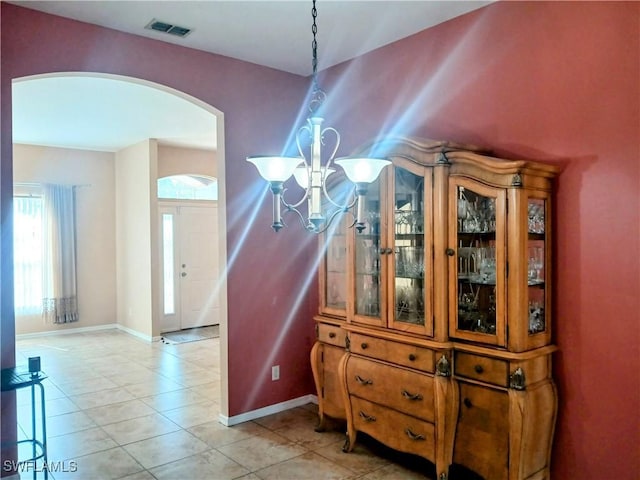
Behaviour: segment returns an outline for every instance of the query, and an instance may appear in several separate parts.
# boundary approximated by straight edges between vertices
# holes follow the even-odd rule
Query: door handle
[[[358,375],[355,375],[355,378],[358,383],[362,385],[371,385],[373,384],[372,380],[363,378]]]
[[[359,414],[360,417],[367,422],[375,422],[377,417],[369,415],[362,411],[360,411]]]
[[[420,393],[412,394],[406,390],[403,389],[401,392],[402,396],[407,399],[410,400],[414,401],[419,400],[423,400],[423,396]]]
[[[181,275],[182,277],[186,277],[187,275],[187,273],[186,272],[182,272]]]

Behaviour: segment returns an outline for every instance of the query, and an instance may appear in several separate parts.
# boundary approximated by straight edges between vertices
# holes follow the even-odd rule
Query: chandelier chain
[[[317,26],[316,22],[317,14],[316,4],[316,0],[313,0],[312,13],[313,24],[312,25],[312,32],[313,36],[312,45],[312,61],[313,75],[314,89],[317,89],[317,65],[318,61],[317,56],[317,37],[316,39],[317,31]]]
[[[313,88],[309,103],[309,110],[314,116],[326,99],[326,93],[319,87],[317,77],[318,61],[317,48],[318,44],[316,36],[317,36],[317,26],[316,21],[317,15],[316,0],[313,0],[312,13],[312,17],[313,21],[312,28],[313,39],[312,44],[312,68],[313,66],[312,83]]]

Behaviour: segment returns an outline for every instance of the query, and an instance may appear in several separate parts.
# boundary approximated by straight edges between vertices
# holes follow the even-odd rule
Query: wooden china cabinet
[[[326,415],[347,420],[346,452],[354,448],[358,432],[364,432],[392,448],[424,457],[435,464],[438,480],[448,479],[450,465],[458,464],[488,480],[549,479],[549,460],[558,399],[551,375],[551,274],[551,189],[557,168],[539,163],[492,158],[476,148],[447,142],[390,137],[364,147],[360,153],[378,152],[393,161],[369,189],[366,198],[366,228],[360,233],[343,223],[322,239],[323,259],[320,270],[321,305],[316,320],[318,338],[310,357],[318,394],[321,428]]]

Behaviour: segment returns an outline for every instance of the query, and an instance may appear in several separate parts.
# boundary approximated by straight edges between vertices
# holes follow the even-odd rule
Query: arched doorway
[[[132,248],[125,237],[115,236],[116,252],[140,253],[146,247],[149,260],[148,272],[158,269],[154,259],[159,241],[157,188],[158,160],[166,149],[199,149],[199,144],[192,145],[180,138],[171,127],[185,124],[184,117],[180,117],[180,122],[171,122],[170,117],[176,115],[176,108],[190,109],[212,119],[206,135],[212,138],[216,148],[211,157],[217,164],[216,175],[220,182],[218,202],[217,230],[222,232],[226,231],[224,177],[224,116],[219,110],[193,97],[162,85],[130,77],[84,73],[58,73],[25,77],[13,80],[14,142],[32,148],[74,149],[90,153],[83,157],[93,157],[95,152],[99,152],[102,159],[113,153],[114,174],[112,187],[98,186],[99,179],[80,185],[84,194],[91,195],[101,190],[100,201],[114,199],[114,231],[125,231],[142,220],[150,224],[141,241]],[[113,263],[116,269],[114,298],[111,305],[119,305],[113,316],[122,329],[149,340],[159,339],[161,330],[159,307],[160,286],[158,276],[149,275],[148,289],[141,304],[133,303],[134,295],[129,295],[130,285],[121,279],[137,273],[140,265],[130,266],[125,258],[116,253]],[[167,128],[145,138],[132,136],[133,145],[129,146],[85,143],[101,128],[117,130],[132,119],[131,128],[140,136],[141,125],[152,119],[157,128],[159,111],[168,112]],[[216,293],[219,309],[221,350],[226,353],[226,236],[221,234],[218,247],[219,285]],[[68,135],[56,144],[40,130],[47,122],[45,113],[55,116],[56,121],[47,123],[61,126],[63,114],[74,110],[76,119],[82,123],[62,130]],[[99,123],[96,97],[90,97],[92,83],[96,95],[101,95],[111,107],[108,125],[101,123],[99,128],[89,128]],[[30,129],[42,135],[26,142],[21,135],[21,117],[27,118]],[[226,392],[226,361],[221,361],[222,393]],[[20,90],[29,86],[30,105],[23,104]],[[149,324],[142,326],[128,321],[130,317],[151,319]],[[23,169],[14,167],[14,181],[25,180]],[[73,132],[83,136],[84,144],[71,144]],[[37,112],[32,109],[39,103],[46,106],[48,112]],[[37,92],[40,88],[47,102],[38,102]],[[21,160],[14,144],[14,165]],[[56,106],[55,99],[65,101],[64,107]],[[134,101],[142,100],[137,110]],[[221,405],[228,404],[223,397]],[[154,111],[145,111],[152,106]],[[43,181],[41,176],[34,181]]]

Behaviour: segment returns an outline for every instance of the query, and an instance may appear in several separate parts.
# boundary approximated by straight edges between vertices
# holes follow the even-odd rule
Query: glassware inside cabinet
[[[528,328],[529,334],[543,333],[546,329],[545,306],[545,262],[546,258],[545,223],[545,203],[544,199],[529,198],[528,205],[528,217],[527,221],[528,233],[527,238],[528,274],[527,278],[528,288],[528,304],[529,324]]]
[[[380,184],[378,179],[369,186],[365,201],[365,229],[361,232],[355,232],[355,285],[356,291],[355,314],[373,317],[379,317],[381,313],[381,274],[380,270],[381,266],[380,251],[381,246],[380,223]]]
[[[347,219],[344,215],[340,220],[330,227],[326,234],[327,238],[326,249],[324,259],[325,275],[326,281],[324,287],[325,304],[328,309],[342,310],[346,310],[347,286],[347,248],[346,235],[347,227],[346,225]]]
[[[458,329],[485,334],[496,334],[497,273],[496,240],[496,198],[482,195],[468,188],[457,186],[457,231],[458,255],[457,259]]]
[[[417,325],[425,325],[425,275],[424,178],[398,166],[395,170],[394,227],[395,262],[395,321]]]

